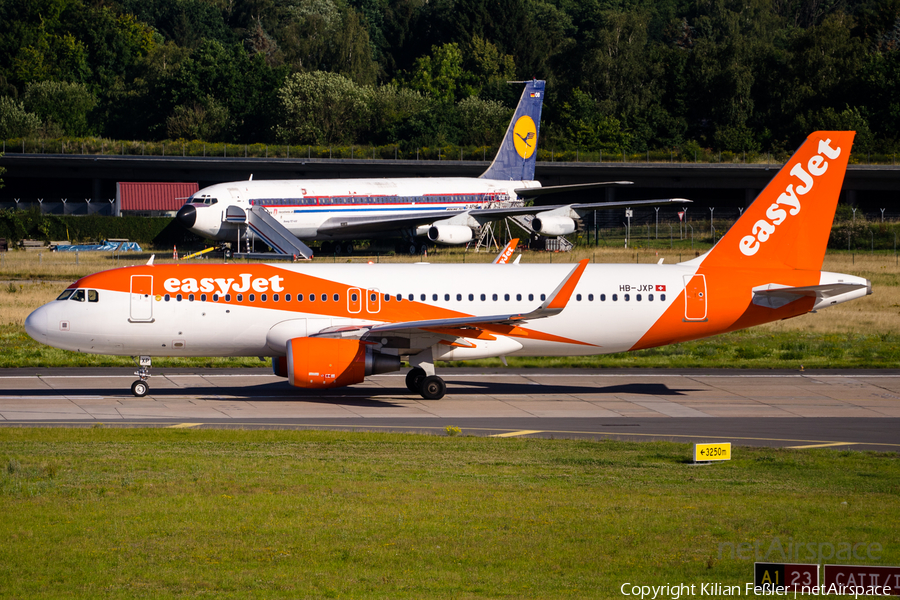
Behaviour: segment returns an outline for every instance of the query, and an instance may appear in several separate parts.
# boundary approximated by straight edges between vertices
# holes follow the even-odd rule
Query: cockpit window
[[[57,300],[67,300],[72,294],[75,290],[70,288],[63,291],[57,298]]]
[[[98,302],[99,300],[99,295],[97,290],[88,290],[87,296],[88,300],[88,302]]]
[[[204,204],[208,205],[212,205],[217,203],[219,201],[215,198],[205,198],[203,202]]]
[[[71,295],[70,299],[75,301],[84,302],[85,298],[85,290],[81,289],[78,289]]]

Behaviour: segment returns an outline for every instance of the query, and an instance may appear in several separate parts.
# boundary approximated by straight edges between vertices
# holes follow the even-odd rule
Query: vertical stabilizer
[[[527,82],[514,115],[509,125],[499,150],[490,167],[480,177],[484,179],[509,180],[533,180],[537,153],[536,154],[540,125],[540,120],[545,84],[544,80],[533,80]]]
[[[851,131],[822,131],[811,134],[803,144],[711,251],[699,259],[704,267],[781,268],[817,271],[821,269],[855,133]]]

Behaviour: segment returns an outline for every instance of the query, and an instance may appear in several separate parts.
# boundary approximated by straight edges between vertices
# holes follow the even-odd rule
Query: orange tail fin
[[[855,133],[851,131],[820,131],[810,135],[804,143],[745,211],[741,217],[702,260],[703,267],[781,268],[817,271],[821,269]]]

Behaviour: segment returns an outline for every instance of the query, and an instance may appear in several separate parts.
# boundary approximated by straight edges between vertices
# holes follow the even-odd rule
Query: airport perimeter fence
[[[329,146],[210,143],[196,140],[134,141],[113,140],[101,138],[15,138],[2,141],[2,152],[8,154],[193,157],[291,159],[425,160],[490,162],[497,153],[498,146],[474,146],[440,145],[415,147],[403,144],[381,145],[333,145]],[[766,164],[780,167],[791,157],[791,152],[723,152],[702,148],[692,142],[680,147],[633,152],[626,148],[606,151],[572,149],[538,148],[537,160],[543,162],[642,163]],[[900,156],[896,153],[877,153],[853,151],[850,158],[850,164],[896,165]]]

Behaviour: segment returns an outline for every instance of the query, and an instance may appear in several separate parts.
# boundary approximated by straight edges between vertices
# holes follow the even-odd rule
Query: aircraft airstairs
[[[288,230],[262,206],[252,206],[246,212],[246,223],[254,234],[278,253],[305,259],[312,257],[313,251]]]

